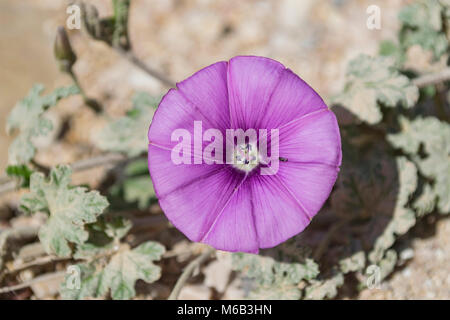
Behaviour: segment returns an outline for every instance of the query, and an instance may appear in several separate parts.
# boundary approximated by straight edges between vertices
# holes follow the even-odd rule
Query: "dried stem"
[[[97,100],[88,97],[83,88],[80,84],[78,78],[71,68],[67,71],[70,76],[75,84],[79,89],[79,91],[82,97],[84,102],[94,113],[98,114],[102,112],[103,108]]]
[[[32,159],[31,158],[30,163],[40,171],[47,175],[50,171],[50,170],[51,169],[46,166],[41,164],[34,159]]]
[[[34,226],[28,226],[26,227],[18,227],[4,230],[0,234],[0,270],[3,270],[4,259],[5,254],[6,256],[8,243],[11,239],[15,239],[19,240],[32,238],[37,236],[38,231],[40,227]]]
[[[116,153],[110,153],[98,156],[87,159],[80,160],[73,163],[71,166],[74,172],[77,172],[86,170],[97,167],[114,164],[118,162],[126,160],[126,157],[120,154]],[[17,182],[13,180],[9,180],[0,185],[0,195],[6,193],[13,191],[20,186]]]
[[[450,67],[448,67],[436,73],[426,74],[412,80],[413,84],[420,88],[426,87],[426,86],[430,85],[434,85],[450,80]]]
[[[198,267],[204,262],[215,252],[215,248],[208,248],[206,251],[190,262],[186,268],[183,271],[180,277],[177,281],[171,293],[168,298],[168,300],[177,300],[181,290],[184,285],[190,277],[196,268]]]
[[[66,273],[65,271],[60,271],[62,272],[58,272],[46,274],[37,277],[29,281],[24,282],[20,284],[12,286],[0,288],[0,294],[11,292],[18,290],[24,289],[31,286],[31,285],[39,283],[46,282],[50,280],[64,276]]]
[[[33,268],[33,267],[45,265],[51,263],[65,261],[70,259],[72,258],[63,258],[51,255],[47,255],[49,256],[44,256],[37,258],[32,261],[25,263],[22,264],[12,269],[8,270],[7,269],[4,273],[7,275],[25,270],[26,269]]]
[[[131,51],[126,51],[121,48],[115,47],[114,49],[123,57],[129,61],[134,65],[152,77],[158,80],[165,85],[169,87],[175,87],[175,82],[174,82],[166,76],[163,74],[151,68],[139,58]]]

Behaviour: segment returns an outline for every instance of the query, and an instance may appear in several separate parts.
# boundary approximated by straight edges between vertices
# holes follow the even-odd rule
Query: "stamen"
[[[240,145],[235,148],[234,161],[233,165],[234,167],[247,173],[251,171],[259,165],[259,157],[257,148],[256,144],[252,143],[246,143],[241,145]]]

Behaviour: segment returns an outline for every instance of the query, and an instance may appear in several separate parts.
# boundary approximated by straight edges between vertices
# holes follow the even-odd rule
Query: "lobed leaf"
[[[379,123],[383,117],[379,104],[391,108],[401,105],[406,108],[412,107],[417,101],[419,96],[419,92],[417,87],[413,85],[407,77],[400,74],[396,68],[394,60],[386,57],[372,57],[365,55],[360,55],[349,63],[347,74],[347,80],[343,92],[334,99],[334,102],[341,105],[355,115],[361,120],[371,124]]]
[[[338,292],[338,288],[343,285],[344,281],[344,277],[340,272],[331,278],[323,281],[313,281],[313,284],[305,289],[305,300],[321,300],[326,298],[330,299],[335,297]]]
[[[416,217],[414,211],[406,207],[412,194],[413,194],[417,187],[417,170],[414,164],[404,157],[398,157],[396,160],[397,167],[399,174],[399,187],[397,193],[393,214],[391,219],[382,234],[377,238],[373,249],[369,255],[369,260],[374,263],[378,262],[383,256],[384,252],[394,244],[396,237],[405,234],[416,222]]]
[[[347,258],[341,260],[339,263],[341,271],[345,274],[347,273],[359,271],[363,269],[365,265],[366,261],[366,259],[364,251],[360,251]]]
[[[128,245],[123,245],[116,253],[112,255],[109,261],[104,268],[100,268],[96,267],[96,261],[79,265],[77,266],[82,270],[79,288],[74,288],[68,285],[70,280],[70,276],[66,276],[65,282],[61,285],[61,294],[64,299],[82,299],[90,297],[96,298],[105,296],[109,291],[112,298],[116,300],[123,300],[130,299],[136,295],[135,288],[135,284],[138,279],[142,279],[149,284],[159,279],[161,274],[161,269],[152,262],[159,260],[166,250],[161,244],[150,241],[142,244],[134,249],[130,249]]]
[[[151,179],[148,170],[147,160],[142,158],[129,162],[124,169],[124,173],[123,178],[112,186],[109,191],[112,197],[117,197],[120,201],[124,200],[128,204],[136,204],[139,209],[143,210],[149,207],[152,199],[155,199],[155,193]]]
[[[135,96],[133,102],[133,108],[123,117],[108,124],[100,133],[97,144],[100,149],[107,151],[123,152],[124,153],[131,157],[137,156],[147,151],[148,147],[148,140],[147,136],[149,125],[151,121],[158,102],[158,100],[153,98],[145,93],[140,93]]]
[[[243,253],[234,253],[232,257],[233,261],[232,265],[234,270],[241,271],[242,275],[253,280],[253,287],[248,298],[259,299],[299,299],[301,296],[301,291],[298,286],[301,281],[314,279],[319,273],[318,266],[312,259],[306,259],[304,263],[291,263],[279,262],[270,257],[256,255]]]
[[[443,31],[443,22],[442,18],[446,5],[438,1],[417,1],[403,8],[399,14],[399,19],[403,24],[403,29],[401,35],[401,41],[406,48],[410,47],[414,45],[420,45],[423,49],[431,51],[435,59],[439,59],[448,49],[448,41],[444,32]]]
[[[388,140],[392,145],[410,155],[424,176],[433,180],[432,191],[427,189],[428,207],[432,206],[428,197],[434,193],[436,195],[437,207],[441,213],[448,214],[450,210],[450,180],[450,125],[433,117],[425,117],[427,118],[418,117],[411,121],[401,116],[400,121],[401,130],[399,133],[389,135]],[[422,158],[419,154],[421,145],[426,156]],[[418,207],[423,207],[420,203]]]
[[[67,257],[71,255],[72,251],[70,243],[81,245],[88,239],[88,233],[85,228],[85,224],[94,223],[108,205],[108,201],[96,191],[87,192],[86,188],[70,186],[70,177],[72,172],[69,166],[58,166],[51,171],[47,180],[42,173],[33,173],[30,180],[30,192],[22,197],[20,207],[24,211],[28,213],[34,213],[40,211],[46,211],[49,215],[48,220],[41,228],[39,232],[39,238],[47,253],[63,257]]]
[[[79,89],[76,85],[64,88],[58,88],[50,94],[43,96],[41,94],[45,88],[41,85],[35,85],[30,91],[27,97],[16,104],[7,119],[7,132],[11,133],[15,131],[20,131],[19,135],[15,138],[9,148],[8,154],[9,158],[9,163],[14,165],[19,164],[25,164],[33,158],[35,153],[35,147],[33,143],[33,138],[39,136],[46,135],[52,130],[53,126],[50,120],[45,117],[45,111],[56,104],[59,100],[79,93]]]
[[[28,187],[29,185],[31,176],[33,172],[28,166],[23,164],[24,165],[9,165],[6,170],[7,175],[14,178],[18,179],[22,187]]]

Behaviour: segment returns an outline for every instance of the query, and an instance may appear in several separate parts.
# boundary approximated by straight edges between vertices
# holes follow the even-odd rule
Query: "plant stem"
[[[50,169],[46,166],[41,164],[35,160],[31,158],[30,163],[40,171],[44,173],[46,176],[50,171]]]
[[[17,285],[6,287],[0,288],[0,294],[14,291],[24,289],[31,286],[31,285],[52,280],[63,276],[67,273],[64,271],[60,271],[62,272],[58,272],[46,274],[37,277],[31,280]]]
[[[450,67],[448,67],[436,73],[426,74],[412,80],[413,84],[420,88],[422,88],[430,85],[434,85],[450,80]]]
[[[71,166],[74,172],[84,171],[89,169],[102,166],[109,165],[126,160],[126,157],[121,154],[115,153],[109,153],[87,159],[80,160],[73,163]],[[20,185],[14,180],[10,180],[0,184],[0,195],[6,193],[13,191]]]
[[[103,108],[97,100],[88,97],[79,82],[78,78],[73,71],[71,67],[68,73],[73,81],[79,89],[84,102],[91,110],[97,114],[101,113],[103,110]]]
[[[115,47],[114,49],[123,57],[129,61],[134,65],[152,77],[155,78],[165,85],[169,87],[175,87],[176,83],[163,74],[151,68],[139,58],[131,51],[126,51],[119,47]]]
[[[206,251],[190,262],[187,266],[183,271],[180,277],[177,281],[171,293],[168,298],[168,300],[177,300],[181,290],[196,268],[198,267],[204,262],[211,256],[211,254],[215,252],[215,248],[208,248]]]
[[[35,226],[30,226],[28,227],[19,227],[5,230],[0,233],[0,270],[4,269],[3,268],[4,262],[4,258],[7,252],[8,241],[12,239],[27,239],[31,238],[36,237],[39,229],[39,227]]]

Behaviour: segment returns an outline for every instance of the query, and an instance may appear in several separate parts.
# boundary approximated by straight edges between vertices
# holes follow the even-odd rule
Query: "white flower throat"
[[[245,143],[240,145],[236,146],[234,154],[233,163],[234,167],[247,173],[251,171],[259,165],[259,159],[260,159],[256,143]]]

